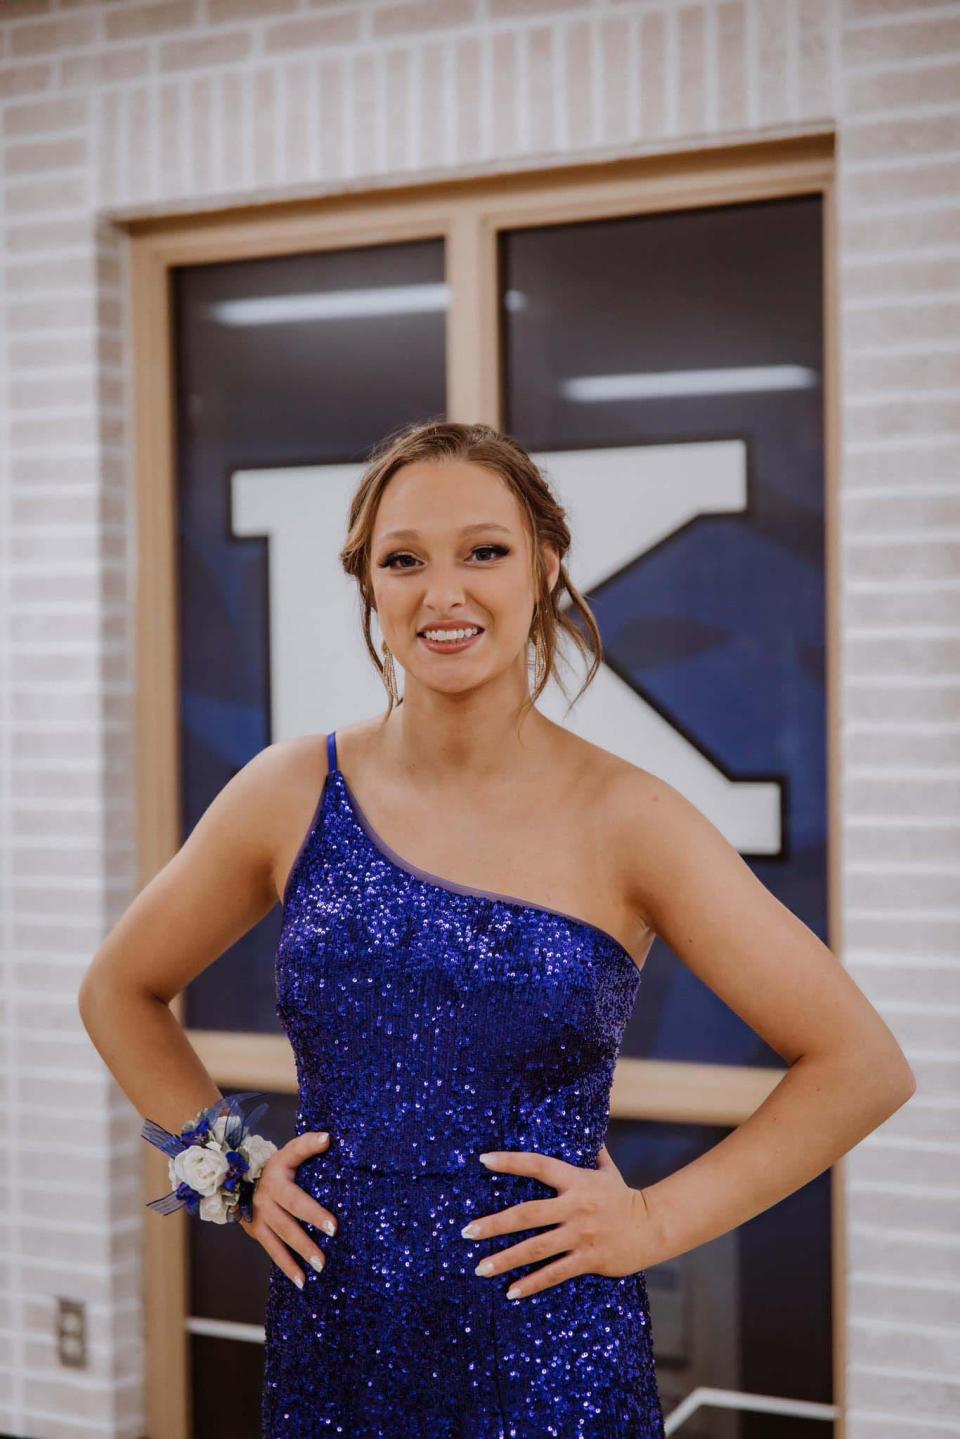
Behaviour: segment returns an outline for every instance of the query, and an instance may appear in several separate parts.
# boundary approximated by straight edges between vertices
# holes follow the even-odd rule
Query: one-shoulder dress
[[[558,1192],[533,1177],[489,1170],[477,1157],[489,1151],[532,1150],[595,1169],[608,1122],[610,1089],[623,1032],[637,995],[641,972],[623,945],[606,930],[555,909],[450,881],[403,860],[374,831],[338,767],[335,733],[327,735],[328,775],[285,888],[276,957],[277,1015],[294,1051],[299,1094],[295,1133],[329,1130],[330,1146],[299,1165],[295,1182],[337,1217],[334,1237],[298,1218],[327,1259],[321,1273],[294,1255],[306,1278],[301,1291],[277,1265],[271,1266],[266,1305],[262,1437],[278,1439],[657,1439],[664,1434],[644,1273],[614,1278],[586,1272],[521,1298],[506,1299],[511,1283],[557,1259],[556,1255],[487,1278],[473,1272],[480,1259],[542,1232],[542,1226],[476,1241],[460,1235],[467,1221]]]

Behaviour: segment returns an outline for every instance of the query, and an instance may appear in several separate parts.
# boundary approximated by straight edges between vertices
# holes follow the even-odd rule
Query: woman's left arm
[[[783,1078],[749,1118],[702,1156],[639,1192],[654,1252],[644,1259],[644,1267],[672,1258],[721,1235],[767,1209],[822,1173],[899,1109],[916,1092],[916,1079],[893,1033],[830,949],[762,884],[717,827],[669,783],[645,771],[634,769],[618,787],[618,833],[636,905],[678,957],[790,1065]]]

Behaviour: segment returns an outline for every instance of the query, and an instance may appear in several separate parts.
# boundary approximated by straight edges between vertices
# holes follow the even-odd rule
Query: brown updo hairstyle
[[[522,446],[510,436],[484,423],[468,424],[445,420],[429,420],[409,423],[385,436],[370,453],[365,470],[350,506],[347,539],[339,554],[345,572],[357,579],[363,608],[362,625],[366,647],[388,691],[388,717],[395,699],[371,635],[372,589],[370,582],[370,548],[375,517],[384,491],[392,476],[405,465],[420,461],[455,459],[482,465],[502,477],[516,496],[524,512],[533,541],[537,596],[528,639],[535,646],[534,689],[527,702],[532,707],[552,674],[566,695],[558,670],[560,632],[565,632],[590,663],[587,676],[576,698],[588,687],[600,666],[603,652],[600,632],[588,604],[572,582],[563,563],[572,541],[564,510],[551,491],[545,477]],[[541,542],[551,542],[562,560],[554,590],[548,591],[540,549]],[[570,611],[578,611],[586,632],[571,618]],[[570,606],[559,608],[564,594],[569,596]]]

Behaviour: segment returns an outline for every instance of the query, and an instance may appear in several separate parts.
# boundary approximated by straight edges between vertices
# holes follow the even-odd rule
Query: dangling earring
[[[537,667],[535,677],[535,687],[540,685],[542,679],[546,678],[547,668],[547,655],[542,630],[538,629],[536,644],[537,660]]]
[[[393,703],[397,704],[401,701],[398,687],[393,655],[384,640],[382,646],[383,668],[382,678]]]
[[[532,638],[535,650],[534,689],[538,687],[546,670],[547,664],[546,647],[544,641],[542,624],[539,623],[540,605],[539,599],[534,606],[533,631]]]

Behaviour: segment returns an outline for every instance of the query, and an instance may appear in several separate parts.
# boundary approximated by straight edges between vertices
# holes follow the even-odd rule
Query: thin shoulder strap
[[[337,762],[336,739],[335,731],[331,731],[326,735],[327,748],[328,770],[332,772],[336,771],[338,767]]]

